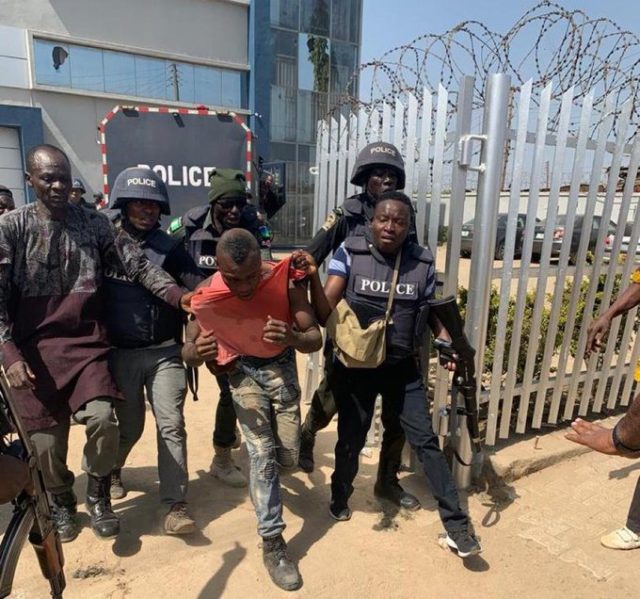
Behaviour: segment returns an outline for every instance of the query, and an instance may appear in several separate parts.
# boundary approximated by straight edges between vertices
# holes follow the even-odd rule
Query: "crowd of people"
[[[429,326],[435,337],[449,342],[448,330],[427,308],[435,292],[435,263],[430,250],[417,244],[413,203],[403,192],[406,171],[399,150],[389,143],[373,142],[359,153],[350,182],[363,189],[331,213],[306,250],[298,250],[279,262],[272,260],[263,223],[240,171],[216,168],[210,177],[209,203],[172,220],[166,232],[161,228],[160,216],[171,214],[169,193],[163,181],[150,169],[128,168],[117,176],[110,195],[110,211],[84,201],[84,184],[72,176],[69,160],[59,148],[44,144],[28,151],[26,179],[37,200],[15,210],[10,190],[0,186],[0,335],[4,371],[34,445],[53,506],[53,520],[62,542],[71,542],[80,533],[73,474],[67,465],[70,420],[85,426],[82,467],[87,476],[86,507],[94,532],[103,539],[118,536],[121,524],[111,501],[127,496],[126,459],[144,431],[147,400],[155,420],[160,500],[166,507],[162,525],[166,534],[188,535],[199,526],[188,510],[187,424],[183,413],[188,384],[197,368],[205,367],[215,375],[220,391],[214,419],[212,474],[224,485],[250,488],[267,573],[280,589],[295,590],[303,584],[298,566],[287,550],[279,476],[284,470],[314,471],[314,436],[338,414],[338,430],[328,516],[343,523],[352,517],[349,502],[377,396],[382,396],[383,437],[374,495],[408,511],[421,508],[418,498],[402,489],[397,476],[406,439],[421,463],[444,525],[447,543],[462,559],[482,551],[432,426],[418,353]],[[341,358],[340,343],[333,335],[336,312],[351,310],[361,330],[383,322],[383,352],[377,364],[360,367]],[[633,454],[640,445],[639,399],[612,433],[578,419],[569,438],[608,453]],[[296,352],[309,353],[322,349],[321,326],[330,332],[324,345],[325,372],[302,425]],[[636,282],[592,327],[589,348],[596,349],[612,318],[640,301],[640,282]],[[620,540],[609,546],[640,546],[640,518],[635,507]],[[244,437],[249,455],[248,480],[231,456]],[[12,493],[24,483],[14,461],[1,468],[13,479]],[[326,282],[320,282],[319,266],[331,255]],[[444,368],[455,370],[456,362],[443,360]]]

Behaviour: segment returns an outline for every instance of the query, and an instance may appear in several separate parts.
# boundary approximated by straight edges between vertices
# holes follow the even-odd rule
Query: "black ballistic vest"
[[[158,344],[171,340],[180,341],[182,332],[182,316],[180,311],[154,296],[140,284],[133,282],[125,275],[108,269],[104,274],[103,286],[107,329],[110,343],[119,348],[140,348]],[[169,254],[181,241],[175,240],[158,228],[148,234],[141,243],[141,248],[152,263],[162,268]]]
[[[395,363],[413,354],[415,350],[416,320],[419,309],[425,307],[428,299],[426,295],[429,276],[434,281],[433,256],[429,250],[409,241],[404,245],[391,314],[391,321],[386,330],[386,356],[385,365]],[[345,242],[345,247],[351,256],[351,267],[345,297],[349,305],[357,315],[361,327],[365,328],[374,321],[384,317],[392,279],[395,256],[387,259],[377,252],[364,236],[348,238]]]
[[[212,225],[206,226],[206,222],[210,219],[210,205],[193,208],[182,217],[182,223],[185,229],[184,241],[186,250],[191,256],[204,276],[209,276],[217,272],[216,250],[221,234],[214,229]],[[271,259],[270,251],[266,254],[259,235],[259,225],[256,207],[250,204],[242,212],[239,227],[247,230],[257,238],[261,247],[261,252],[263,259]]]

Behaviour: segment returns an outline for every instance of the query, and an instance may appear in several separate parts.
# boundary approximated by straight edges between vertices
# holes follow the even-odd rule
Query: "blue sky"
[[[538,3],[534,0],[364,0],[361,63],[380,57],[387,50],[399,45],[404,44],[425,33],[443,33],[462,21],[473,20],[482,22],[490,29],[497,32],[505,32],[528,10]],[[581,9],[592,18],[607,17],[640,37],[640,0],[559,0],[555,2],[568,10]]]

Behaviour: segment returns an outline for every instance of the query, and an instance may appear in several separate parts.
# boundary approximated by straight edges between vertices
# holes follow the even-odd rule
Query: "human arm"
[[[264,328],[263,335],[263,340],[272,343],[277,343],[285,346],[289,346],[303,353],[311,353],[318,350],[322,347],[322,337],[312,308],[307,299],[306,287],[300,285],[293,285],[288,290],[291,315],[296,327],[292,327],[285,322],[269,318]]]
[[[588,422],[578,418],[571,424],[572,430],[564,436],[569,440],[588,447],[594,450],[605,454],[636,458],[640,456],[640,393],[634,399],[626,413],[613,430],[596,423]],[[615,442],[616,438],[618,442],[618,448]]]
[[[197,367],[206,362],[210,362],[215,360],[217,356],[217,344],[213,333],[203,332],[196,320],[189,320],[187,324],[184,343],[182,347],[181,354],[182,359],[188,366]]]
[[[342,208],[337,208],[330,213],[325,222],[320,229],[315,235],[307,247],[306,250],[313,258],[317,265],[321,265],[330,253],[336,250],[346,238],[348,233],[348,224]]]
[[[450,334],[438,318],[433,314],[429,314],[429,325],[433,333],[436,340],[442,342],[448,346],[450,346],[452,341]],[[444,353],[441,351],[441,365],[447,370],[452,372],[456,370],[456,367],[458,355],[454,352],[451,360],[443,360]],[[435,347],[438,347],[437,342]]]
[[[13,339],[12,334],[12,324],[9,312],[12,290],[12,280],[17,240],[24,236],[20,234],[18,221],[5,218],[0,225],[0,341],[2,352],[3,363],[9,384],[14,389],[33,389],[35,377],[28,364]]]
[[[139,283],[154,295],[171,305],[178,308],[186,309],[185,302],[182,301],[184,293],[172,277],[161,268],[151,263],[137,243],[121,228],[116,230],[106,218],[97,212],[91,222],[97,231],[100,255],[104,266],[109,266],[117,270],[124,270],[125,274],[133,281]]]
[[[632,282],[602,314],[589,325],[585,354],[587,357],[594,351],[596,351],[602,347],[603,340],[609,329],[613,319],[640,304],[640,282]],[[631,277],[637,276],[640,271],[636,271]]]
[[[325,326],[330,315],[344,295],[348,279],[348,273],[350,265],[349,258],[344,247],[340,247],[330,262],[329,275],[323,288],[319,275],[316,261],[311,254],[305,251],[298,251],[293,254],[293,265],[297,268],[306,272],[309,281],[311,302],[320,325]]]

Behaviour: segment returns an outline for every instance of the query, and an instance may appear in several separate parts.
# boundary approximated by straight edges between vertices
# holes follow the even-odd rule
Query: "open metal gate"
[[[604,353],[584,360],[588,325],[598,308],[608,306],[616,289],[625,286],[632,271],[640,230],[640,219],[635,219],[638,197],[634,192],[640,154],[640,143],[630,132],[631,101],[616,108],[613,97],[606,100],[604,113],[593,111],[593,93],[575,103],[571,89],[562,97],[558,120],[551,123],[551,82],[534,103],[531,80],[515,92],[507,75],[498,74],[488,77],[484,106],[473,106],[473,77],[464,78],[455,94],[443,88],[406,95],[390,104],[319,122],[314,223],[316,231],[331,210],[356,190],[347,183],[357,152],[374,139],[394,143],[405,157],[407,178],[405,192],[416,201],[418,234],[435,254],[442,295],[457,294],[464,286],[467,336],[478,351],[476,368],[480,381],[478,400],[486,421],[486,444],[563,420],[629,404],[634,379],[626,374],[640,355],[634,312],[614,322]],[[446,435],[447,373],[438,368],[434,391],[434,428]],[[473,239],[470,260],[460,258],[463,223],[473,219]],[[318,364],[313,358],[307,372],[306,390],[309,394],[317,382]],[[460,439],[462,455],[469,452],[463,428],[452,433]]]

